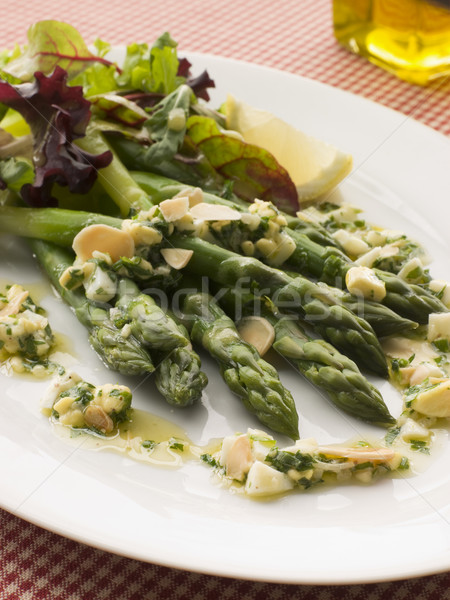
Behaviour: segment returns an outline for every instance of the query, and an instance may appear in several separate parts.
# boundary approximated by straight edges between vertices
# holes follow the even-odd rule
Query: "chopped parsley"
[[[298,450],[295,454],[276,449],[271,450],[266,457],[266,462],[270,464],[273,468],[286,474],[290,470],[294,470],[301,472],[310,469],[314,467],[315,460],[311,454],[304,454]]]
[[[391,445],[398,436],[401,430],[400,426],[398,426],[389,429],[385,436],[385,442],[389,445]]]
[[[156,442],[152,440],[144,440],[141,444],[143,448],[150,450],[152,450],[158,445],[157,442]]]
[[[399,470],[408,470],[410,467],[410,463],[408,458],[406,457],[402,457],[401,461],[398,467]]]
[[[444,338],[440,338],[433,341],[432,344],[439,352],[448,353],[450,352],[450,342],[448,339]]]
[[[86,406],[92,401],[94,396],[92,390],[94,390],[95,386],[89,383],[85,382],[81,382],[81,383],[69,389],[64,391],[60,394],[60,398],[69,397],[73,397],[75,402],[79,402],[81,405]]]
[[[218,469],[223,468],[218,461],[218,460],[208,453],[205,453],[200,456],[201,460],[210,466]]]
[[[176,450],[183,451],[184,449],[184,443],[180,441],[175,439],[176,438],[171,438],[168,443],[170,449],[174,449]]]
[[[410,446],[412,450],[422,452],[420,453],[429,454],[430,450],[426,441],[422,440],[411,440],[410,442]]]

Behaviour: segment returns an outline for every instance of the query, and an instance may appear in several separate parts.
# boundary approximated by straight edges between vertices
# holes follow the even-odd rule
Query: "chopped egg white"
[[[399,435],[402,440],[406,442],[410,442],[413,440],[429,440],[431,435],[430,430],[424,427],[411,418],[407,418],[401,427]]]
[[[101,302],[107,302],[115,296],[117,291],[117,282],[111,278],[110,274],[99,265],[96,265],[91,277],[86,281],[83,284],[85,288],[85,294],[88,299]]]
[[[162,241],[162,234],[153,227],[138,220],[127,219],[122,222],[122,230],[128,232],[131,236],[136,247],[143,246],[152,246],[158,244]]]
[[[365,240],[371,247],[382,246],[386,243],[387,237],[385,232],[381,231],[374,230],[370,230],[364,237]]]
[[[346,274],[346,285],[349,292],[355,295],[362,295],[364,298],[378,302],[382,301],[386,294],[386,290],[385,283],[377,277],[375,273],[370,268],[362,266],[357,267],[351,267]]]
[[[344,229],[339,229],[333,234],[333,238],[337,241],[346,253],[352,256],[359,256],[369,251],[369,245],[363,240]]]
[[[415,283],[415,280],[420,280],[420,278],[423,274],[423,264],[419,257],[414,257],[406,262],[402,267],[398,273],[398,277],[411,283]],[[418,276],[413,276],[413,272],[417,272]]]
[[[46,409],[51,409],[61,393],[69,389],[82,380],[81,378],[77,373],[70,371],[71,372],[66,372],[62,375],[54,378],[42,397],[41,400],[41,408]]]
[[[373,248],[366,253],[361,255],[355,262],[358,265],[371,268],[377,260],[388,258],[395,256],[399,253],[399,248],[397,243],[393,243],[383,246],[377,246]]]
[[[426,389],[418,394],[411,402],[411,407],[418,412],[424,415],[434,417],[450,417],[450,379],[435,380],[436,382],[431,378],[432,387]]]
[[[426,379],[430,377],[442,377],[443,373],[436,363],[423,362],[417,365],[412,365],[400,368],[401,382],[404,385],[412,386],[421,384]]]
[[[429,286],[430,290],[436,293],[441,295],[441,299],[444,305],[450,308],[450,283],[446,281],[434,279],[429,282]]]
[[[292,490],[294,486],[294,482],[287,475],[260,461],[256,461],[249,470],[245,486],[245,492],[251,496],[261,496],[278,494]]]
[[[429,315],[428,332],[428,340],[433,341],[440,338],[444,338],[450,341],[450,312],[446,313],[433,313]]]

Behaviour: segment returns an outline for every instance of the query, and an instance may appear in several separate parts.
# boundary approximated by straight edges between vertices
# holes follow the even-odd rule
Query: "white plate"
[[[384,480],[371,487],[351,486],[295,494],[273,501],[253,502],[213,485],[208,467],[192,463],[174,472],[140,464],[115,453],[98,452],[69,445],[52,435],[48,422],[39,412],[39,396],[47,384],[2,376],[0,412],[0,503],[5,509],[57,533],[103,549],[150,562],[212,574],[278,582],[319,584],[371,582],[433,573],[450,569],[450,447],[445,447],[427,471],[413,478]],[[274,112],[295,125],[354,154],[355,170],[339,190],[344,198],[367,209],[368,216],[384,226],[401,229],[423,241],[434,259],[433,274],[448,278],[448,229],[450,186],[450,144],[446,138],[404,116],[345,92],[282,72],[205,55],[191,55],[196,74],[205,66],[218,85],[212,96],[214,106],[224,100],[228,91],[251,103]],[[165,407],[150,382],[140,386],[131,380],[135,405],[183,425],[191,439],[198,444],[258,424],[228,392],[211,363],[205,361],[210,380],[202,407],[178,412]],[[313,436],[324,443],[377,433],[376,429],[341,416],[297,375],[279,363],[282,379],[294,393],[301,416],[301,437]],[[115,379],[101,365],[87,343],[85,333],[67,307],[49,294],[43,300],[55,330],[72,336],[75,353],[83,359],[78,371],[95,384]],[[43,280],[24,247],[5,236],[0,239],[0,278],[25,284]],[[394,414],[401,410],[398,396],[386,382],[378,382]]]

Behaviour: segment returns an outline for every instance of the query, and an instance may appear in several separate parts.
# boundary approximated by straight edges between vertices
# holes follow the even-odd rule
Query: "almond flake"
[[[218,204],[212,204],[201,202],[191,208],[190,213],[194,218],[204,221],[220,221],[241,220],[241,213],[227,206]]]
[[[114,263],[122,257],[130,258],[134,256],[135,250],[135,245],[132,237],[128,232],[103,224],[95,224],[84,228],[76,235],[73,241],[73,249],[80,260],[84,262],[90,259],[96,251],[109,255]]]
[[[179,270],[183,268],[187,265],[193,254],[192,250],[183,249],[175,248],[166,248],[161,250],[161,254],[168,265],[175,269]]]
[[[172,222],[182,218],[188,212],[189,208],[189,198],[186,196],[179,196],[166,200],[162,201],[159,205],[162,214],[166,222]]]
[[[253,316],[249,316],[241,320],[238,325],[238,331],[243,340],[255,347],[261,357],[269,350],[273,343],[275,338],[275,330],[269,321],[263,317]]]

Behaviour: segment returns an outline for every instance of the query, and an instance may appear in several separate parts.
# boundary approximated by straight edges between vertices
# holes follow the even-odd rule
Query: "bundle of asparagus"
[[[197,322],[190,328],[193,341],[202,345],[220,362],[223,376],[231,390],[244,399],[244,404],[264,422],[274,429],[297,436],[296,414],[289,393],[278,383],[274,369],[264,362],[264,371],[260,366],[255,369],[256,351],[240,340],[232,322],[210,297],[203,297],[198,293],[185,298],[184,312],[196,316]],[[156,372],[158,386],[170,403],[182,405],[189,404],[193,401],[172,400],[180,395],[199,396],[192,389],[202,390],[205,382],[198,369],[199,363],[197,355],[190,354],[190,370],[182,360],[177,372],[184,373],[182,378],[172,379],[175,357],[186,354],[189,342],[182,329],[130,280],[124,278],[118,282],[114,312],[110,312],[112,324],[120,331],[130,324],[130,333],[154,356],[160,356],[161,351],[175,351],[161,362]],[[379,394],[360,373],[353,361],[342,355],[330,344],[306,337],[291,319],[277,321],[274,349],[293,360],[294,356],[283,350],[287,344],[286,332],[290,330],[289,338],[297,345],[296,367],[321,389],[326,391],[337,405],[354,415],[369,421],[386,424],[393,422]],[[14,231],[12,224],[20,221],[27,225],[20,230],[22,235],[40,236],[53,241],[60,239],[54,227],[44,228],[46,213],[50,223],[62,222],[73,235],[91,224],[102,224],[102,215],[85,214],[57,209],[40,209],[37,224],[32,217],[37,213],[31,209],[14,207],[0,209],[6,218],[1,220],[0,229]],[[246,274],[254,272],[248,269],[249,259],[243,259],[221,248],[195,238],[187,237],[184,241],[207,246],[199,262],[196,252],[192,257],[191,271],[210,274],[213,280],[228,284],[240,273],[223,261],[224,257],[243,263],[240,268],[247,268]],[[271,276],[276,290],[277,284],[291,281],[283,272],[268,267],[252,258],[250,262],[261,283],[269,284]],[[50,269],[39,253],[38,257],[44,265],[67,300],[79,290],[69,291],[61,287],[59,279],[63,271],[72,264],[67,251],[63,261],[60,250],[54,256],[59,268]],[[352,323],[358,323],[357,317],[335,305],[335,312],[325,316],[326,326],[330,327],[333,322],[341,324],[342,313]],[[359,339],[345,329],[342,334],[349,344]],[[258,382],[263,371],[274,389],[270,391],[267,383]],[[314,308],[314,300],[303,314],[308,319]],[[178,248],[182,246],[183,237],[172,237]],[[119,226],[120,222],[109,218],[105,223]],[[368,332],[377,340],[367,324],[361,331]],[[176,386],[178,393],[165,389],[168,385]],[[288,292],[284,291],[280,295],[281,300],[285,299]],[[67,244],[68,237],[61,236],[61,240]],[[335,337],[340,336],[340,330],[336,329]],[[361,349],[368,346],[361,340]],[[273,397],[279,398],[277,407]],[[295,289],[300,286],[294,281]],[[312,370],[312,360],[316,366]]]

